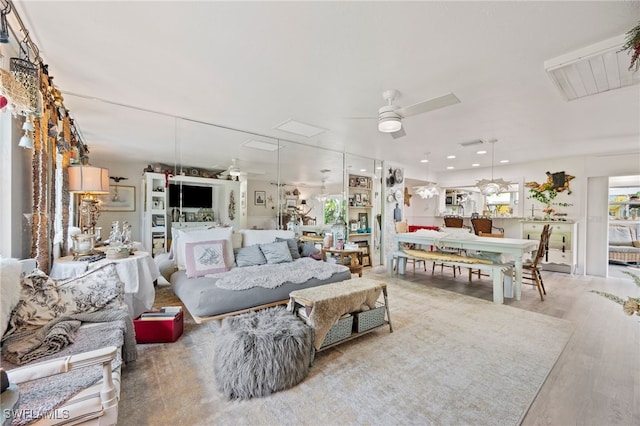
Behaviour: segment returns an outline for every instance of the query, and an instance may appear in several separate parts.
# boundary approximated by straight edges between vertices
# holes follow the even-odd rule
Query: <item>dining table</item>
[[[394,251],[400,251],[402,243],[412,243],[418,245],[430,246],[439,249],[445,248],[449,249],[470,250],[489,253],[496,253],[504,255],[512,255],[514,259],[514,267],[515,273],[513,284],[514,296],[516,300],[520,300],[523,272],[523,258],[525,254],[530,253],[536,250],[539,242],[535,240],[514,238],[502,238],[482,237],[471,234],[463,234],[459,233],[451,234],[444,232],[419,230],[415,232],[400,233],[394,234]],[[404,274],[406,269],[406,258],[398,258],[398,274]],[[388,264],[389,274],[393,274],[391,260]]]

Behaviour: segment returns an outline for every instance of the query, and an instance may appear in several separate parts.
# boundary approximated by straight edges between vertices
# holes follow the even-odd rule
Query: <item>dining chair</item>
[[[473,229],[474,233],[479,236],[489,236],[486,234],[492,234],[494,229],[500,232],[495,233],[504,234],[504,228],[496,227],[492,225],[492,219],[485,217],[478,217],[476,218],[471,218],[471,222]]]
[[[409,232],[408,229],[408,223],[405,221],[399,221],[395,223],[395,229],[396,233],[405,233]],[[407,258],[407,265],[410,261],[413,266],[413,272],[415,275],[416,263],[422,263],[426,273],[426,264],[425,260],[421,259],[413,259]],[[401,243],[401,248],[408,248],[412,249],[416,245],[405,243]],[[395,266],[394,264],[394,271],[397,266],[397,261]]]
[[[450,228],[463,228],[464,226],[463,221],[463,217],[462,216],[454,215],[445,215],[443,219],[444,221],[444,226]]]
[[[481,236],[487,237],[498,238],[504,238],[504,233],[500,234],[482,234]],[[471,283],[473,274],[476,272],[472,267],[468,268],[468,273],[469,283],[470,281]],[[482,276],[484,276],[488,277],[490,275],[486,274],[483,274],[481,270],[477,268],[477,275],[479,280]]]
[[[541,233],[538,248],[534,256],[530,261],[523,263],[523,279],[522,283],[536,286],[540,295],[541,301],[544,301],[544,296],[546,292],[541,274],[540,263],[547,252],[549,239],[551,234],[552,228],[549,224],[545,224]],[[524,283],[526,279],[528,282]]]
[[[445,215],[443,218],[445,228],[469,228],[464,226],[464,221],[462,216],[456,215]],[[460,266],[453,266],[447,265],[442,263],[434,262],[432,266],[432,276],[434,272],[436,267],[436,266],[440,266],[442,273],[445,267],[451,267],[453,270],[454,279],[456,276],[456,271],[461,274],[461,270]],[[461,254],[465,250],[451,250],[441,249],[442,252],[447,253]]]

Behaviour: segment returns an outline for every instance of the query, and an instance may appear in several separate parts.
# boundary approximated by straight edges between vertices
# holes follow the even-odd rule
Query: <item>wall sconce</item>
[[[23,124],[22,129],[24,130],[24,134],[21,138],[18,145],[24,149],[31,149],[34,147],[32,138],[30,136],[29,132],[33,132],[35,129],[28,117],[25,117],[25,120]]]
[[[77,234],[73,239],[74,243],[74,254],[79,255],[90,254],[93,250],[95,243],[95,226],[100,213],[99,204],[96,195],[109,193],[109,178],[108,169],[88,166],[72,166],[68,168],[69,180],[69,192],[81,194],[79,213],[79,226],[81,230],[81,234]]]

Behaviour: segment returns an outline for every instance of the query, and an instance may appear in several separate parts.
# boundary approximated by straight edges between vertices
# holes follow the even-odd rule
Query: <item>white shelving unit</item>
[[[348,241],[356,243],[364,250],[363,257],[363,266],[371,266],[371,251],[373,247],[373,232],[375,232],[373,209],[373,182],[372,177],[364,175],[358,175],[350,174],[348,181],[347,220],[348,234]],[[363,217],[366,217],[366,225],[363,227]],[[369,232],[365,232],[368,228]]]
[[[172,227],[179,228],[185,228],[217,223],[230,225],[236,229],[246,228],[247,218],[247,181],[235,181],[192,176],[178,175],[169,178],[169,183],[180,183],[192,185],[210,187],[213,192],[213,204],[211,209],[215,214],[215,220],[210,222],[192,221],[171,223],[170,213],[172,209],[169,205],[169,200],[164,173],[145,173],[142,192],[145,196],[142,221],[143,231],[143,243],[146,250],[150,250],[154,256],[168,251],[170,244]],[[178,208],[182,214],[187,210],[197,217],[197,208],[186,209]]]
[[[146,250],[150,250],[153,256],[167,251],[167,227],[168,223],[167,216],[167,192],[165,186],[165,175],[160,173],[146,173],[143,183],[144,204],[143,213],[143,244]]]

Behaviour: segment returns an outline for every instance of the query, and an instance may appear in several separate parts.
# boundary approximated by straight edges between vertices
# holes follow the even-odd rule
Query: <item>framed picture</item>
[[[98,199],[101,203],[100,209],[103,211],[136,211],[135,194],[135,186],[110,185],[109,190],[109,194],[99,195]],[[160,208],[158,204],[156,207]]]
[[[356,177],[352,176],[351,176],[349,180],[349,186],[352,187],[356,187],[358,182],[358,179]]]
[[[368,224],[368,217],[367,213],[358,213],[358,218],[359,224],[361,229],[365,229],[369,227]]]
[[[355,201],[356,205],[360,205],[362,202],[362,197],[360,193],[356,193],[355,196]]]
[[[255,191],[254,194],[254,204],[258,206],[266,206],[266,191]]]
[[[357,231],[359,227],[359,223],[354,221],[350,223],[350,231],[353,232],[357,232]]]
[[[186,222],[195,222],[196,220],[195,213],[191,212],[186,212],[185,215]]]
[[[362,266],[365,267],[370,265],[370,259],[369,255],[363,255],[362,258]]]
[[[297,199],[292,199],[288,198],[287,200],[286,198],[286,207],[289,208],[296,208],[297,206]]]
[[[368,194],[362,192],[361,197],[362,204],[366,206],[370,204],[369,203]]]

